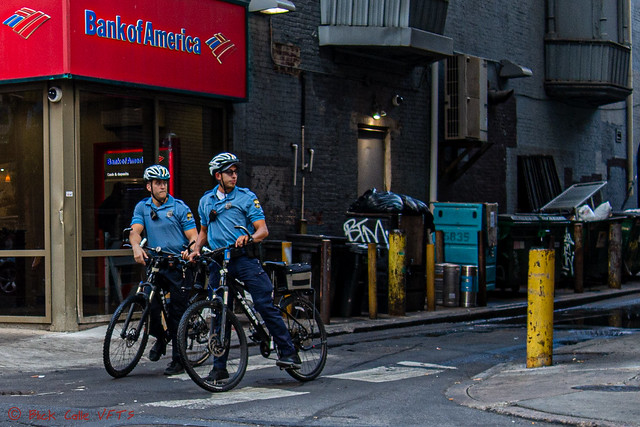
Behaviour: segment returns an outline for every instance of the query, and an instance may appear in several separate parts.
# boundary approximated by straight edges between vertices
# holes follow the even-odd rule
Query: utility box
[[[493,203],[439,203],[434,203],[434,222],[436,229],[443,231],[444,241],[444,263],[479,266],[479,243],[478,236],[480,231],[483,239],[485,266],[486,290],[494,290],[496,283],[497,237],[497,211],[498,205]]]

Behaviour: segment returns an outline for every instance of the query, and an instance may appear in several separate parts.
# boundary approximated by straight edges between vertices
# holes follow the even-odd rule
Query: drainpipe
[[[431,134],[430,141],[431,145],[430,156],[429,198],[432,203],[438,200],[437,190],[438,180],[438,96],[438,62],[431,63],[431,112],[430,116],[431,122]],[[431,206],[431,210],[433,210],[433,206]]]
[[[633,185],[635,181],[634,166],[635,154],[636,152],[634,148],[633,137],[633,91],[626,99],[626,119],[627,151],[627,187],[626,185],[627,194],[626,201],[633,193]],[[627,11],[625,23],[627,27],[626,31],[628,35],[628,41],[630,48],[628,82],[629,87],[633,88],[633,67],[632,38],[631,15],[632,10],[631,1],[629,1]]]

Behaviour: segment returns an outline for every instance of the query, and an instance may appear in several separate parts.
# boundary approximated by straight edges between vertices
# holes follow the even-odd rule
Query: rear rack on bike
[[[312,268],[310,264],[306,263],[301,263],[287,264],[283,262],[266,261],[262,264],[270,277],[275,289],[279,291],[286,291],[312,289]]]

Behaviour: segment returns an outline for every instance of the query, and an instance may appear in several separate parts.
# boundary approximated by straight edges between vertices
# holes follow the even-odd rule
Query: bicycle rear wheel
[[[327,337],[325,328],[319,313],[310,303],[296,295],[291,295],[281,301],[280,308],[283,313],[283,319],[291,335],[293,343],[299,355],[302,362],[300,369],[286,369],[287,373],[299,381],[309,381],[315,379],[322,371],[325,365],[327,357]]]
[[[178,346],[184,368],[192,380],[200,387],[211,392],[227,391],[235,387],[242,379],[246,371],[248,360],[248,353],[246,337],[236,316],[232,312],[227,311],[226,336],[224,340],[219,340],[220,326],[222,311],[222,305],[218,300],[196,302],[185,311],[178,329]],[[207,378],[213,369],[215,360],[219,362],[226,357],[226,370],[229,378],[217,380]],[[193,355],[207,355],[202,361]]]
[[[103,346],[103,362],[108,373],[115,378],[120,378],[130,373],[140,360],[146,346],[149,334],[149,317],[148,312],[143,316],[148,301],[138,295],[131,295],[120,304],[113,315],[107,329]]]

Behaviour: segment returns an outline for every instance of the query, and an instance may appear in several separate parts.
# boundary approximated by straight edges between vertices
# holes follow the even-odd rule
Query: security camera
[[[394,95],[392,98],[392,104],[396,107],[400,106],[403,103],[404,99],[401,95]]]
[[[50,87],[48,91],[48,100],[53,103],[59,102],[61,100],[62,96],[62,90],[58,87]]]

